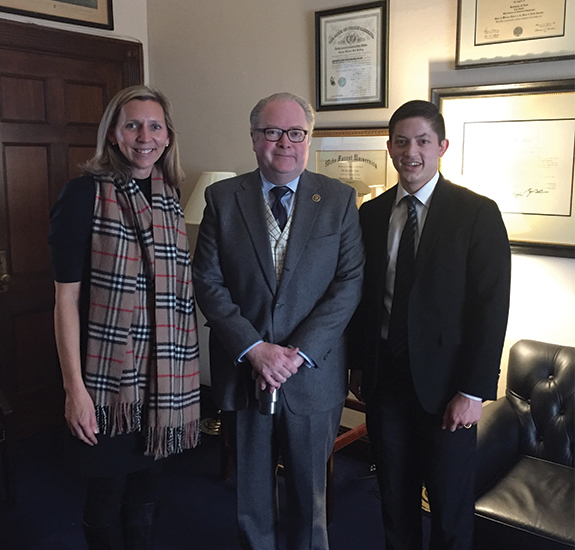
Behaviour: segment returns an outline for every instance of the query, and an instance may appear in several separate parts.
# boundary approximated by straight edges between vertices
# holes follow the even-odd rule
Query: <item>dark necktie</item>
[[[389,347],[396,356],[407,350],[408,344],[407,332],[408,300],[414,277],[415,251],[415,236],[417,228],[417,216],[416,205],[417,199],[413,196],[407,196],[401,200],[407,204],[407,218],[401,236],[397,256],[395,280],[391,312],[389,325],[388,340]]]
[[[272,213],[277,221],[280,229],[282,232],[287,222],[288,216],[287,210],[281,200],[283,196],[287,193],[291,192],[290,188],[284,185],[285,186],[277,186],[272,188],[271,192],[274,196],[275,200],[271,208]]]

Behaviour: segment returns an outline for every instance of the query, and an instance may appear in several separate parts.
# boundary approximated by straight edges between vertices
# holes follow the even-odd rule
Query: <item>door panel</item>
[[[11,276],[17,280],[20,275],[30,274],[50,270],[47,246],[45,242],[48,228],[48,220],[44,213],[49,210],[48,179],[48,158],[46,146],[17,146],[12,145],[4,147],[5,169],[5,177],[9,218],[8,230],[11,255]]]
[[[98,125],[104,110],[105,89],[99,85],[65,82],[65,90],[67,114],[66,120],[67,124],[89,124]]]
[[[0,114],[3,122],[12,121],[16,121],[45,122],[44,86],[44,81],[40,79],[34,79],[22,77],[17,77],[3,76],[0,82],[0,89],[2,93]]]
[[[74,178],[81,175],[80,165],[92,158],[95,152],[95,147],[70,146],[68,150],[68,159],[69,163],[68,168],[70,178]]]
[[[80,174],[78,166],[94,154],[98,124],[107,103],[121,88],[141,82],[141,48],[139,44],[14,23],[0,22],[0,253],[5,253],[10,285],[0,285],[0,383],[12,404],[17,433],[21,436],[29,435],[63,421],[63,392],[53,333],[53,312],[54,290],[50,267],[47,240],[50,208],[66,181]],[[64,52],[62,43],[69,46]]]

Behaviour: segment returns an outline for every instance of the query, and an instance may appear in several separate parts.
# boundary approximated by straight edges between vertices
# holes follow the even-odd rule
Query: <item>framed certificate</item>
[[[363,203],[381,194],[388,188],[396,184],[398,180],[398,176],[387,151],[388,128],[332,129],[317,129],[313,130],[307,169],[339,180],[355,188],[357,192],[358,202],[358,207]]]
[[[316,46],[316,82],[317,110],[336,110],[387,107],[388,0],[384,0],[356,6],[315,12]]]
[[[540,61],[550,61],[575,58],[575,0],[458,0],[458,15],[456,61],[456,69],[504,64]]]
[[[500,85],[432,89],[432,100],[440,109],[444,117],[449,147],[441,162],[441,171],[445,177],[478,193],[492,198],[501,210],[513,250],[519,252],[575,258],[575,166],[573,153],[575,149],[575,79],[566,80]]]

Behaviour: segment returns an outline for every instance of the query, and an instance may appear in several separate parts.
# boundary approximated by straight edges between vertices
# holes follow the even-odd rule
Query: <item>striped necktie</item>
[[[409,294],[414,280],[415,252],[415,236],[417,229],[417,212],[416,208],[417,198],[410,195],[401,200],[407,204],[407,218],[401,236],[397,256],[395,280],[388,336],[388,345],[396,357],[408,349],[408,306]]]

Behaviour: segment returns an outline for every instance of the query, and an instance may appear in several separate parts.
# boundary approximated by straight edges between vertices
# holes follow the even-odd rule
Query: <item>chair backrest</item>
[[[575,348],[528,340],[521,340],[511,347],[509,359],[506,396],[514,408],[521,422],[520,453],[569,466],[574,467],[574,454]]]

